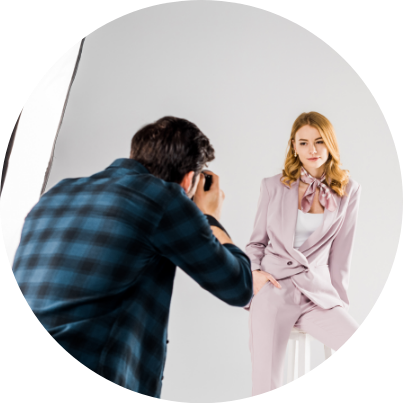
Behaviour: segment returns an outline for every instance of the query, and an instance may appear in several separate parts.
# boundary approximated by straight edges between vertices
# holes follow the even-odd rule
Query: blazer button
[[[161,381],[164,379],[164,376],[162,376]]]
[[[289,261],[288,260],[287,265],[292,265],[293,262],[291,261]]]
[[[166,340],[167,345],[169,342],[169,340]]]

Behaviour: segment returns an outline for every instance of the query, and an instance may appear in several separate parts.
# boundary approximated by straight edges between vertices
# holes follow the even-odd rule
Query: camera
[[[204,191],[208,191],[210,189],[212,182],[212,175],[209,174],[204,171],[202,171],[201,174],[203,174],[205,177]],[[194,197],[192,197],[191,199],[193,202]]]
[[[205,173],[207,172],[202,171],[202,173],[205,177],[204,191],[208,191],[210,189],[212,182],[212,175]]]

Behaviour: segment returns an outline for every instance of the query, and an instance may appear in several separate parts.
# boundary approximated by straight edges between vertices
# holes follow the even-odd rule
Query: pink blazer
[[[349,302],[347,295],[351,257],[361,189],[359,184],[350,178],[346,191],[346,195],[341,198],[334,193],[337,205],[335,211],[331,212],[325,209],[323,223],[301,246],[298,250],[293,248],[295,230],[298,211],[298,194],[299,180],[293,183],[290,189],[279,180],[283,175],[279,174],[262,180],[259,202],[252,235],[246,249],[246,253],[250,258],[252,271],[260,269],[269,273],[279,280],[291,276],[294,283],[299,290],[319,306],[326,309],[339,305],[348,308]],[[245,308],[249,308],[250,302]]]

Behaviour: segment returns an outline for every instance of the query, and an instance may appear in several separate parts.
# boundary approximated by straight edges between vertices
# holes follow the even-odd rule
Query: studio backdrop
[[[118,158],[129,156],[131,137],[141,127],[167,114],[191,120],[209,137],[216,151],[216,158],[208,167],[220,176],[220,183],[226,195],[222,216],[222,222],[238,246],[244,249],[251,235],[262,178],[280,173],[284,162],[287,143],[293,121],[302,112],[316,111],[326,116],[334,125],[339,142],[342,165],[361,186],[362,190],[349,289],[350,313],[359,323],[363,322],[376,302],[387,279],[395,255],[400,231],[402,190],[399,164],[392,138],[378,105],[361,79],[343,59],[321,40],[296,24],[263,10],[233,3],[200,1],[172,3],[149,8],[127,15],[100,28],[68,52],[65,58],[53,67],[23,110],[6,157],[1,198],[3,205],[2,226],[8,254],[11,262],[17,247],[24,217],[42,194],[63,178],[88,176],[105,168]],[[248,311],[231,307],[208,294],[178,268],[175,280],[168,332],[169,342],[162,393],[163,399],[191,402],[214,402],[241,399],[251,395],[251,364],[248,343]],[[324,361],[323,346],[315,341],[312,346],[311,368]]]

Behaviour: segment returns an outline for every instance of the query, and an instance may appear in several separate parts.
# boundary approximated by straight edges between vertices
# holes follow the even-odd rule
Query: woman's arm
[[[351,195],[342,227],[333,241],[330,252],[329,259],[329,269],[332,283],[344,304],[345,308],[348,308],[349,304],[347,293],[348,286],[353,243],[356,225],[361,188],[359,185],[356,191]]]
[[[260,269],[261,261],[264,256],[264,251],[269,241],[269,239],[266,228],[267,224],[267,212],[269,201],[269,197],[264,178],[261,183],[260,194],[257,211],[255,218],[253,231],[249,242],[246,246],[246,253],[251,261],[251,269],[252,271]]]

